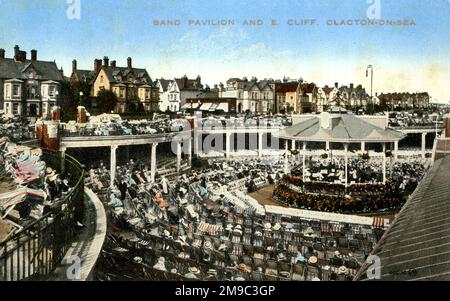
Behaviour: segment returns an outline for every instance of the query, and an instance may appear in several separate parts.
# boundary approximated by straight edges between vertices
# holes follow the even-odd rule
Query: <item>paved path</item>
[[[79,236],[77,241],[73,243],[63,260],[62,266],[57,268],[53,280],[60,281],[84,281],[89,280],[103,245],[105,238],[107,227],[107,222],[105,210],[99,198],[89,189],[85,188],[85,193],[87,210],[85,214],[84,223],[85,227],[83,231]],[[80,266],[79,273],[76,269],[76,266]]]

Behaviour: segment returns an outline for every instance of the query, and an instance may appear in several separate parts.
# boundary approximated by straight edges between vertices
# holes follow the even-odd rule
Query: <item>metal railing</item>
[[[43,150],[42,160],[49,166],[59,171],[65,170],[71,189],[60,198],[55,200],[49,213],[35,221],[0,244],[0,280],[7,281],[38,280],[45,280],[61,262],[76,236],[77,221],[80,221],[84,212],[84,170],[81,164],[72,157],[66,155],[64,159],[64,168],[62,153],[48,150]]]

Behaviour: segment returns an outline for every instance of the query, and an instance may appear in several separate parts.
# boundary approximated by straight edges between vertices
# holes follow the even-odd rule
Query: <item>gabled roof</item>
[[[167,80],[162,78],[158,80],[159,83],[161,88],[162,88],[164,92],[167,91],[169,85],[171,81],[172,80]]]
[[[328,95],[336,88],[332,87],[323,87],[322,90],[326,95]]]
[[[145,69],[134,68],[130,69],[126,67],[119,67],[103,66],[102,69],[106,74],[109,82],[112,84],[117,84],[127,82],[127,77],[131,72],[137,81],[137,84],[146,84],[153,85],[152,81],[149,75]]]
[[[279,137],[292,140],[307,141],[313,141],[348,142],[359,142],[363,141],[370,142],[391,142],[400,140],[405,136],[401,133],[390,129],[384,129],[375,126],[352,114],[333,114],[323,113],[320,115],[311,115],[311,118],[287,128],[280,130]],[[329,126],[324,126],[324,122],[329,122]]]
[[[85,81],[91,84],[92,84],[95,78],[95,72],[91,70],[76,70],[75,72],[78,80],[81,81]]]
[[[298,82],[290,82],[288,83],[277,83],[275,87],[276,94],[277,93],[289,93],[296,92],[299,84]]]
[[[177,84],[180,91],[198,91],[202,89],[203,87],[203,85],[195,79],[179,78],[175,78],[176,84]]]
[[[13,78],[24,79],[28,79],[25,73],[25,70],[32,66],[40,77],[41,80],[45,80],[64,81],[60,71],[57,66],[55,62],[39,61],[33,61],[28,60],[24,62],[16,62],[14,59],[6,58],[4,59],[0,59],[0,79],[9,79]]]
[[[317,87],[314,83],[301,83],[299,86],[300,93],[301,91],[303,95],[310,94],[314,93]]]

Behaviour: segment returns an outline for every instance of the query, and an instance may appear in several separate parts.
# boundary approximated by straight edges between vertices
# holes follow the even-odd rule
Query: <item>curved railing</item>
[[[52,210],[40,219],[35,221],[0,244],[0,280],[12,281],[31,280],[45,280],[61,262],[76,236],[76,224],[82,217],[84,213],[84,170],[81,164],[75,159],[67,155],[63,158],[60,152],[43,150],[42,160],[49,166],[61,173],[65,173],[68,178],[71,189],[52,205]]]

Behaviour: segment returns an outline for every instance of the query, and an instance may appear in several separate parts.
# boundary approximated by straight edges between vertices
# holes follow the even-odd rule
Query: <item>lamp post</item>
[[[369,68],[371,71],[371,89],[370,100],[372,104],[373,113],[375,113],[374,110],[373,93],[373,67],[374,66],[371,65],[367,66],[366,71],[366,79],[369,75]]]

